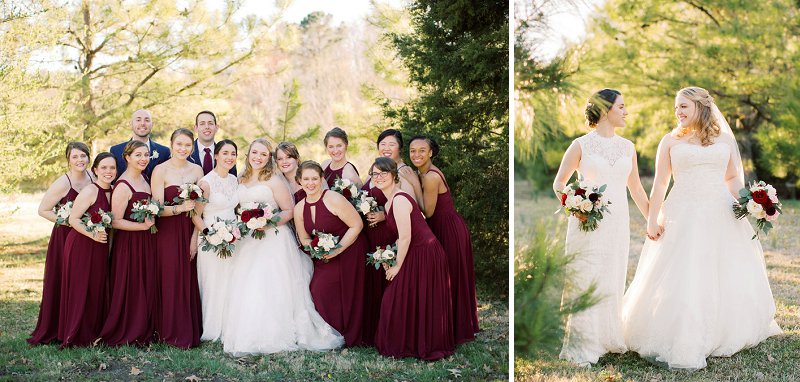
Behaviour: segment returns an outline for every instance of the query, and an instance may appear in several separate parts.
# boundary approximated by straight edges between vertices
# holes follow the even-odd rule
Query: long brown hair
[[[269,159],[263,168],[261,168],[258,174],[258,181],[264,181],[270,179],[276,169],[272,147],[268,140],[261,138],[257,138],[250,144],[246,153],[245,170],[241,177],[242,182],[246,182],[255,173],[249,161],[250,150],[251,150],[254,143],[259,143],[265,146],[269,155]]]

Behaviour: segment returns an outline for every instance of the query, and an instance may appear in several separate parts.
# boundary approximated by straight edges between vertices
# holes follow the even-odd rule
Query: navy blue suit
[[[186,159],[190,162],[199,165],[202,169],[203,165],[201,154],[199,150],[197,139],[194,142],[194,148],[192,154]],[[229,171],[229,173],[237,177],[237,170],[235,165]],[[210,154],[213,156],[214,155],[213,150]],[[204,156],[205,154],[203,151],[202,155]],[[207,174],[204,170],[204,175]]]
[[[157,165],[170,159],[170,149],[162,145],[158,144],[150,139],[149,141],[151,152],[151,159],[143,173],[143,175],[148,182],[150,182],[150,178],[153,170]],[[125,147],[130,140],[125,142],[112,146],[109,151],[115,157],[117,165],[117,178],[127,169],[127,164],[123,157],[123,152]],[[152,157],[157,153],[157,159]]]

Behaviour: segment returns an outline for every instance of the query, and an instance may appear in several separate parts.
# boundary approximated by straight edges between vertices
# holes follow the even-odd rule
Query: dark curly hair
[[[588,99],[585,111],[585,116],[586,124],[590,127],[595,127],[604,113],[605,114],[610,110],[617,98],[622,93],[617,90],[606,88],[595,93]]]

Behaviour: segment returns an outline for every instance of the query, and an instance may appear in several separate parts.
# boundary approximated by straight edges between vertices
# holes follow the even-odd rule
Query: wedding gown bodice
[[[238,190],[239,200],[240,203],[256,202],[257,203],[269,203],[274,208],[278,208],[277,203],[275,202],[273,193],[271,188],[265,184],[257,184],[249,187],[241,183]]]
[[[671,163],[675,189],[680,190],[688,188],[692,189],[714,187],[718,189],[721,187],[725,188],[725,175],[730,155],[730,146],[723,143],[716,143],[709,146],[704,146],[692,144],[679,144],[672,147],[670,151]]]
[[[605,184],[608,186],[605,193],[606,198],[614,203],[624,203],[627,199],[626,187],[632,164],[632,156],[635,148],[631,142],[617,135],[609,138],[600,136],[595,130],[577,139],[581,147],[582,153],[578,171],[584,179],[592,184],[599,185]]]
[[[204,222],[208,225],[216,221],[217,216],[219,219],[232,220],[236,218],[235,213],[235,208],[239,202],[238,191],[238,183],[236,177],[231,174],[227,174],[227,177],[223,179],[214,171],[201,178],[209,184],[209,195],[207,195],[208,202],[204,208],[203,217]]]

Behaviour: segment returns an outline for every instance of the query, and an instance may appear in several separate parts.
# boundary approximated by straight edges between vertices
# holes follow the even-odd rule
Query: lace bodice
[[[205,207],[203,214],[203,219],[206,224],[213,223],[218,216],[221,219],[235,219],[235,208],[239,202],[237,177],[229,173],[225,179],[221,178],[214,170],[200,179],[207,182],[209,186],[209,195],[207,195],[208,202]]]
[[[277,203],[275,202],[272,190],[267,184],[257,184],[249,187],[239,183],[238,190],[238,194],[240,203],[250,202],[269,203],[274,208],[278,208]]]
[[[581,176],[586,180],[597,185],[606,184],[608,197],[621,203],[625,201],[627,180],[631,170],[634,151],[633,143],[626,139],[616,135],[609,138],[600,136],[595,130],[575,140],[580,144],[582,153],[578,170]]]
[[[730,146],[724,143],[716,143],[709,146],[704,146],[692,144],[678,144],[672,147],[670,152],[672,171],[675,182],[675,187],[688,187],[717,186],[724,185],[725,181],[725,175],[730,155]]]

